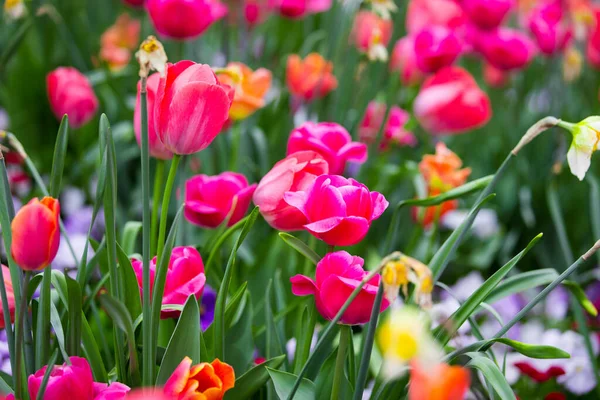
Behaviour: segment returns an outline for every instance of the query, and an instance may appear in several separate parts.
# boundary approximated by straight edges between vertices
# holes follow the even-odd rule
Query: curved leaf
[[[502,373],[494,362],[480,353],[467,353],[466,355],[470,357],[471,361],[466,366],[479,370],[484,376],[487,382],[491,385],[502,400],[517,400],[511,387]]]
[[[277,394],[280,399],[287,399],[292,392],[295,382],[298,377],[295,375],[290,373],[278,371],[267,367],[266,369],[271,377]],[[300,383],[293,397],[294,400],[314,400],[316,392],[315,384],[306,378],[303,378]]]
[[[272,358],[254,367],[236,379],[235,386],[225,393],[224,400],[230,400],[245,399],[249,398],[263,387],[270,378],[267,368],[276,369],[282,365],[286,358],[285,354]]]
[[[292,235],[288,233],[284,232],[279,232],[279,236],[284,240],[284,242],[309,260],[316,265],[320,260],[322,258],[307,245],[299,239]]]

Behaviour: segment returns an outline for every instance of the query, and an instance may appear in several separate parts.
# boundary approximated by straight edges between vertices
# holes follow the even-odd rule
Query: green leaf
[[[66,281],[68,292],[68,325],[67,348],[68,353],[73,356],[79,356],[79,352],[81,344],[82,314],[82,297],[81,290],[78,283],[74,280],[66,276]]]
[[[479,353],[466,353],[472,359],[466,366],[479,370],[483,375],[488,383],[491,385],[502,400],[516,400],[515,394],[502,373],[493,361]]]
[[[320,261],[321,257],[316,253],[307,245],[299,239],[292,235],[288,233],[284,232],[279,232],[279,236],[284,240],[284,242],[309,260],[316,265]]]
[[[82,342],[85,358],[89,361],[95,381],[100,382],[108,382],[108,378],[104,364],[97,343],[85,316],[82,312]]]
[[[200,314],[197,301],[194,295],[190,295],[180,316],[172,335],[161,363],[156,382],[156,386],[163,386],[176,368],[186,356],[191,358],[194,365],[200,362],[200,356],[201,352],[200,345]]]
[[[490,175],[485,177],[472,181],[443,193],[439,195],[421,199],[410,199],[399,202],[396,207],[400,208],[406,206],[421,206],[421,207],[438,205],[444,202],[460,198],[478,191],[486,187],[492,180],[494,176]]]
[[[578,284],[572,281],[566,280],[562,282],[563,287],[564,285],[579,303],[591,316],[595,317],[599,314],[597,310],[593,303],[589,300],[584,291]]]
[[[590,212],[592,227],[593,234],[595,238],[600,238],[600,185],[596,177],[590,171],[587,175],[587,179],[590,185]],[[597,259],[600,263],[600,253],[597,253]]]
[[[210,250],[209,257],[205,265],[205,270],[209,270],[209,268],[212,264],[220,248],[227,239],[234,233],[238,230],[245,226],[245,225],[248,220],[252,215],[251,213],[250,215],[237,222],[237,223],[227,229],[221,234],[217,238],[214,245],[208,247]],[[219,232],[221,228],[219,228],[218,231]]]
[[[267,328],[266,331],[266,343],[265,347],[266,351],[266,357],[270,358],[277,354],[284,352],[280,340],[279,335],[272,311],[272,299],[271,292],[272,294],[273,281],[269,280],[266,291],[265,300],[265,319]]]
[[[123,245],[123,250],[127,255],[134,253],[136,241],[139,234],[142,228],[142,223],[137,221],[128,221],[125,225],[123,229],[122,241]]]
[[[462,325],[487,297],[490,293],[510,271],[527,253],[537,242],[543,236],[540,234],[531,240],[527,247],[497,271],[464,302],[449,318],[449,323],[444,324],[436,329],[436,336],[442,345],[447,344],[450,339],[458,330]]]
[[[64,114],[59,128],[54,149],[54,156],[52,164],[52,168],[50,178],[49,195],[57,199],[61,190],[61,184],[67,150],[68,138],[68,116]]]
[[[248,399],[262,388],[267,383],[270,378],[267,368],[276,369],[282,365],[286,358],[285,354],[272,358],[254,367],[236,379],[235,386],[225,393],[224,399],[227,400]]]
[[[531,358],[540,359],[563,359],[570,358],[570,355],[561,349],[551,346],[529,344],[505,338],[493,338],[478,341],[467,346],[450,353],[445,357],[445,361],[452,361],[459,356],[474,351],[480,351],[487,350],[493,343],[501,343],[509,346],[521,354]]]
[[[43,274],[41,291],[40,289],[39,305],[37,317],[37,323],[35,335],[35,368],[38,369],[44,366],[50,351],[48,338],[50,334],[50,328],[52,316],[51,303],[51,293],[50,288],[51,278],[53,278],[51,268],[45,268]],[[62,292],[64,297],[63,300],[65,307],[68,307],[68,301],[65,295],[67,291],[65,282],[64,292]]]
[[[255,347],[252,334],[252,326],[254,314],[253,307],[250,297],[250,294],[247,290],[244,295],[245,299],[241,302],[246,305],[241,311],[240,316],[234,324],[225,330],[225,336],[224,340],[227,345],[226,351],[223,360],[232,366],[237,374],[240,375],[247,371],[248,367],[253,362],[253,353],[247,350]]]
[[[529,271],[517,274],[507,278],[496,287],[489,295],[486,299],[487,304],[492,304],[497,301],[508,296],[526,291],[527,290],[550,283],[559,276],[555,269],[551,268]]]
[[[123,295],[125,304],[130,314],[133,319],[137,318],[142,313],[142,308],[140,295],[140,291],[136,275],[133,269],[131,261],[121,246],[117,243],[116,245],[117,257],[119,264],[119,268],[120,278],[124,288],[124,292]]]
[[[37,396],[35,400],[43,400],[44,394],[52,371],[57,359],[58,355],[58,350],[55,350],[52,356],[46,366],[47,366],[46,370],[43,376],[43,379],[39,387]]]
[[[267,367],[266,369],[271,377],[277,394],[280,400],[287,399],[291,392],[297,377],[296,375],[285,372],[278,371]],[[315,384],[306,378],[303,378],[294,396],[294,400],[315,400],[316,391]]]
[[[64,359],[67,360],[69,356],[66,350],[65,345],[65,337],[63,328],[59,313],[54,303],[50,302],[50,322],[55,332],[56,340],[57,338],[58,345]]]

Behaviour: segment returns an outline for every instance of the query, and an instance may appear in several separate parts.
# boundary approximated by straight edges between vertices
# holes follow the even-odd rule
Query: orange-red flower
[[[220,71],[217,75],[219,82],[233,87],[235,91],[233,103],[229,111],[229,115],[232,120],[240,120],[246,118],[266,104],[264,98],[270,88],[272,79],[272,75],[270,71],[264,68],[260,68],[254,71],[243,63],[233,62],[228,64],[224,70]]]
[[[409,400],[458,400],[463,399],[470,385],[470,376],[468,370],[459,366],[450,366],[446,364],[439,364],[432,368],[424,369],[418,363],[414,362],[412,365],[409,388]]]
[[[101,39],[101,47],[100,58],[108,63],[109,67],[114,70],[122,68],[128,64],[131,58],[132,51],[136,49],[139,41],[141,25],[139,21],[130,18],[128,14],[123,14],[118,17],[117,21],[102,34]]]
[[[226,391],[234,387],[235,379],[234,369],[231,366],[216,359],[210,364],[205,362],[192,366],[192,360],[186,356],[173,373],[164,386],[164,393],[178,400],[221,400]]]
[[[433,155],[425,155],[419,165],[419,169],[427,185],[428,191],[428,196],[435,196],[464,184],[471,172],[471,168],[462,168],[462,160],[453,152],[446,147],[444,143],[440,142],[436,145],[436,153]],[[458,205],[458,200],[454,200],[445,202],[438,206],[429,207],[425,210],[425,214],[419,219],[424,225],[428,225],[435,220],[439,219],[447,212],[456,209]]]
[[[319,53],[311,53],[303,60],[297,55],[288,56],[286,72],[287,84],[288,88],[292,94],[306,101],[310,101],[317,98],[323,97],[336,88],[338,83],[332,72],[333,68],[332,62],[325,60]]]
[[[51,197],[44,197],[41,201],[35,198],[21,208],[14,218],[11,224],[12,235],[11,254],[16,263],[24,270],[39,270],[44,268],[52,262],[58,250],[60,238],[59,223],[60,206],[58,200]]]

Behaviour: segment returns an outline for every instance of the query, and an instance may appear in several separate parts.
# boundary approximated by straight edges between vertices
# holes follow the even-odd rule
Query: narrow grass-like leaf
[[[502,400],[516,400],[515,395],[510,385],[502,373],[493,361],[479,353],[466,353],[472,359],[466,366],[479,370],[483,375],[487,382],[491,385]]]
[[[52,277],[52,272],[51,268],[44,268],[41,286],[39,305],[37,317],[36,336],[35,345],[36,349],[35,354],[35,366],[36,370],[42,367],[45,363],[49,354],[49,343],[48,338],[50,335],[50,317],[51,307],[50,309],[51,298],[50,285]],[[68,306],[68,299],[65,303],[65,306]]]
[[[281,366],[285,360],[286,355],[280,355],[280,356],[272,358],[254,367],[236,379],[235,386],[225,393],[224,399],[226,400],[249,399],[267,383],[270,378],[267,368],[275,370]]]
[[[577,301],[591,316],[596,317],[598,314],[598,312],[592,301],[590,301],[585,292],[576,282],[565,280],[561,285],[565,286]]]
[[[186,302],[172,335],[161,363],[156,382],[156,386],[163,386],[176,368],[186,356],[191,358],[194,366],[200,362],[201,349],[200,346],[200,314],[197,301],[194,295],[191,295]]]
[[[67,352],[72,356],[79,356],[79,352],[81,344],[81,328],[82,323],[81,319],[82,315],[82,296],[81,289],[77,282],[65,275],[68,293],[68,324],[67,347]]]
[[[595,175],[590,172],[587,175],[587,179],[590,185],[590,213],[592,226],[592,230],[594,237],[599,238],[600,236],[600,185]],[[600,253],[597,253],[597,259],[600,264]]]
[[[216,240],[214,245],[210,246],[210,250],[209,257],[205,265],[205,268],[207,271],[212,264],[219,250],[225,241],[234,233],[238,230],[245,226],[249,216],[247,216],[235,224],[224,231]]]
[[[307,245],[299,239],[292,235],[288,233],[284,232],[279,232],[279,235],[283,241],[306,258],[316,265],[320,260],[322,258]]]
[[[487,303],[491,304],[503,298],[540,286],[548,284],[558,277],[558,273],[552,268],[529,271],[517,274],[507,278],[496,287],[489,295],[486,299]]]
[[[245,295],[247,288],[247,282],[244,282],[232,296],[227,304],[225,312],[225,325],[226,329],[232,326],[235,322],[240,313],[244,311],[246,297]],[[213,335],[214,324],[212,324],[206,329],[205,335],[212,340],[214,333]]]
[[[280,399],[284,399],[293,397],[294,400],[314,400],[316,392],[315,384],[304,377],[296,389],[295,381],[300,378],[290,373],[275,370],[267,367],[266,369],[272,379],[276,392]]]
[[[460,198],[478,191],[489,185],[493,178],[493,174],[485,177],[472,181],[443,193],[439,195],[421,199],[410,199],[399,202],[396,207],[401,208],[405,206],[418,206],[423,207],[439,205],[444,202]]]
[[[50,320],[52,327],[54,330],[58,345],[64,360],[68,360],[69,355],[66,350],[65,345],[65,337],[64,332],[59,313],[55,305],[51,301],[50,306]],[[44,363],[46,362],[44,359]]]
[[[461,355],[484,348],[486,349],[495,343],[501,343],[510,347],[521,354],[528,357],[538,359],[563,359],[570,358],[570,355],[566,352],[558,348],[552,346],[529,344],[505,338],[494,338],[488,339],[480,340],[465,347],[448,354],[444,359],[445,361],[450,362]]]
[[[82,313],[82,342],[85,358],[89,361],[95,381],[100,382],[107,382],[108,378],[98,345],[85,316]]]
[[[52,371],[57,359],[58,355],[58,349],[56,349],[47,364],[46,372],[44,373],[42,381],[38,389],[38,393],[36,399],[37,400],[43,400],[44,394]]]
[[[142,223],[135,221],[128,221],[125,225],[123,229],[122,242],[122,247],[124,252],[128,255],[134,253],[135,249],[135,244],[137,240],[139,234],[142,229]]]
[[[56,140],[50,178],[49,193],[53,198],[58,198],[60,194],[62,178],[63,174],[66,155],[68,142],[68,116],[64,115],[60,124]]]
[[[129,258],[121,246],[117,243],[116,245],[118,262],[119,262],[119,268],[120,278],[124,288],[124,292],[123,295],[125,304],[133,320],[136,318],[142,313],[142,308],[138,282],[130,260]]]

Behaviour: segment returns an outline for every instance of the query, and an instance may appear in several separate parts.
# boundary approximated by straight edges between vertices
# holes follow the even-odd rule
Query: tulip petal
[[[185,357],[177,367],[174,371],[171,376],[167,381],[164,386],[164,394],[172,396],[176,396],[185,389],[188,380],[190,375],[190,369],[192,365],[192,361],[190,357]]]
[[[307,230],[328,244],[338,246],[348,246],[356,244],[362,240],[366,235],[370,226],[369,221],[362,217],[351,216],[342,218],[335,217],[305,225]]]
[[[320,295],[324,305],[332,316],[337,314],[354,290],[360,283],[360,281],[332,275],[323,282],[323,284],[320,289]],[[370,316],[375,296],[375,294],[367,292],[363,288],[358,295],[352,302],[341,318],[340,323],[350,325],[364,324],[369,321]]]
[[[301,275],[296,275],[292,277],[291,276],[290,281],[292,285],[292,293],[297,296],[302,296],[315,295],[318,291],[317,287],[314,281],[308,277]]]

